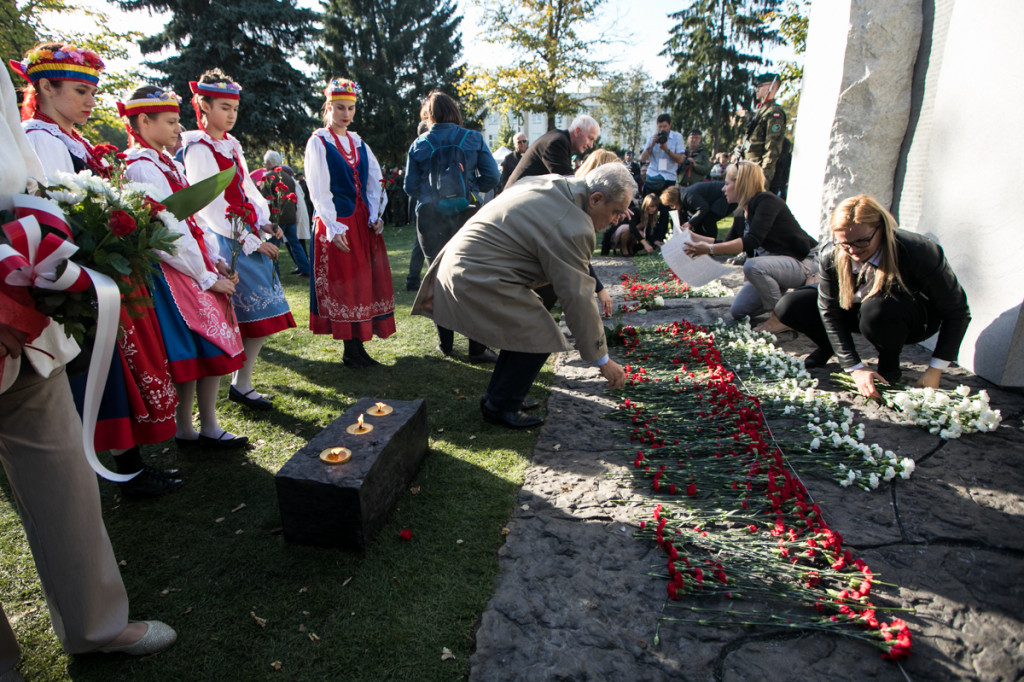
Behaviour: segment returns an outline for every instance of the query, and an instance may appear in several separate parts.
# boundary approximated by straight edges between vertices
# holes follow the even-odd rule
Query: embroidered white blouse
[[[257,225],[262,226],[270,222],[270,214],[269,205],[249,176],[249,171],[239,141],[227,134],[223,140],[216,140],[203,131],[184,131],[182,136],[185,147],[184,162],[186,177],[192,185],[221,171],[212,151],[198,140],[204,140],[213,146],[217,153],[228,158],[235,154],[241,167],[243,191],[256,210],[257,216]],[[233,235],[231,225],[225,214],[228,204],[222,192],[218,197],[195,215],[200,226],[230,239]],[[248,255],[255,251],[259,246],[265,233],[261,232],[260,239],[249,233],[242,242],[244,254]]]
[[[196,281],[202,291],[208,290],[218,279],[218,275],[208,270],[199,246],[185,222],[181,220],[173,231],[182,236],[174,242],[174,253],[158,252],[163,261]],[[148,183],[157,191],[151,198],[157,201],[162,201],[173,192],[164,172],[171,172],[154,149],[131,147],[125,153],[128,161],[136,161],[127,166],[126,176],[134,182]],[[215,262],[220,259],[218,243],[210,236],[206,241],[207,251]],[[184,177],[184,169],[172,160],[178,172]]]
[[[330,185],[330,176],[323,144],[318,138],[323,138],[329,145],[334,145],[334,138],[328,128],[319,128],[308,140],[305,153],[304,163],[307,185],[316,216],[326,224],[328,240],[346,232],[348,227],[338,221]],[[370,225],[375,223],[387,204],[387,196],[382,190],[382,173],[378,162],[368,145],[364,144],[362,148],[367,153],[368,169],[368,177],[366,181],[366,192]],[[337,136],[346,153],[352,153],[346,136]],[[357,146],[362,140],[355,132],[348,132]]]

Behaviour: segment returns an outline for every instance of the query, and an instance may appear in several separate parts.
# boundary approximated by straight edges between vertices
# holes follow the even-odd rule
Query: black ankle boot
[[[830,347],[826,348],[818,347],[807,356],[804,361],[804,367],[807,369],[812,369],[824,367],[833,356],[833,351]]]
[[[899,353],[880,353],[878,361],[878,372],[885,380],[891,384],[899,382],[902,376],[902,371],[900,365],[900,358]]]
[[[362,343],[354,338],[350,340],[344,340],[344,352],[342,360],[345,366],[350,368],[357,369],[371,366],[363,356],[366,352],[362,350]]]

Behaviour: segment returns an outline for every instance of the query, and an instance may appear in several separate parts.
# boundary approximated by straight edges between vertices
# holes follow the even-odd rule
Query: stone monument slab
[[[425,401],[385,401],[394,411],[383,417],[370,416],[378,399],[362,398],[294,455],[277,473],[275,480],[285,539],[300,544],[364,551],[367,545],[380,530],[402,490],[406,488],[417,473],[428,450]],[[343,464],[329,464],[320,460],[320,453],[326,449],[343,446],[351,450],[351,459]],[[373,430],[362,434],[351,434],[347,429],[356,422],[360,413]]]

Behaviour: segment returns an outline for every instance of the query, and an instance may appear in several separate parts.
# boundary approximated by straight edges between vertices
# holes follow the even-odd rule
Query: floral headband
[[[358,95],[361,91],[361,87],[356,83],[350,80],[344,79],[332,79],[324,90],[324,94],[328,102],[344,100],[351,101],[356,101]]]
[[[193,94],[203,97],[207,97],[224,99],[239,100],[240,96],[241,87],[238,83],[232,82],[202,83],[203,82],[189,81],[190,89]]]
[[[83,82],[92,85],[98,85],[99,75],[106,65],[94,51],[71,44],[64,44],[58,49],[41,48],[29,52],[22,61],[9,60],[9,64],[14,71],[33,84],[44,78],[52,81],[63,80]]]
[[[140,98],[130,100],[126,103],[116,102],[119,115],[123,117],[128,117],[143,113],[150,114],[164,112],[180,113],[181,98],[172,91],[166,91],[160,90]]]

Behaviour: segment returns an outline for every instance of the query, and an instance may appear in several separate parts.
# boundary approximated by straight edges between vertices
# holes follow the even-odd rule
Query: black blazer
[[[737,204],[728,202],[722,190],[725,183],[718,181],[710,181],[708,182],[699,182],[681,190],[680,199],[682,210],[691,224],[701,224],[708,215],[713,215],[716,221],[725,217],[736,210]]]
[[[506,187],[512,185],[522,177],[555,174],[566,176],[574,174],[572,166],[572,155],[570,145],[570,135],[568,131],[555,129],[546,133],[529,146],[527,150],[508,179]]]
[[[933,357],[943,360],[955,361],[971,317],[965,292],[948,263],[940,246],[924,236],[900,229],[895,232],[897,262],[900,275],[909,292],[926,310],[928,326],[938,322],[938,337]],[[839,290],[835,264],[836,250],[835,244],[828,244],[821,252],[819,262],[821,275],[818,291],[818,304],[821,316],[831,343],[843,367],[848,368],[860,363],[852,335],[853,331],[842,324],[842,310],[839,303]]]
[[[736,217],[725,241],[742,238],[744,251],[749,255],[753,255],[754,250],[760,246],[774,255],[787,255],[802,261],[817,244],[816,240],[803,231],[785,202],[777,196],[768,192],[762,192],[753,197],[747,206],[747,219],[741,211]]]

